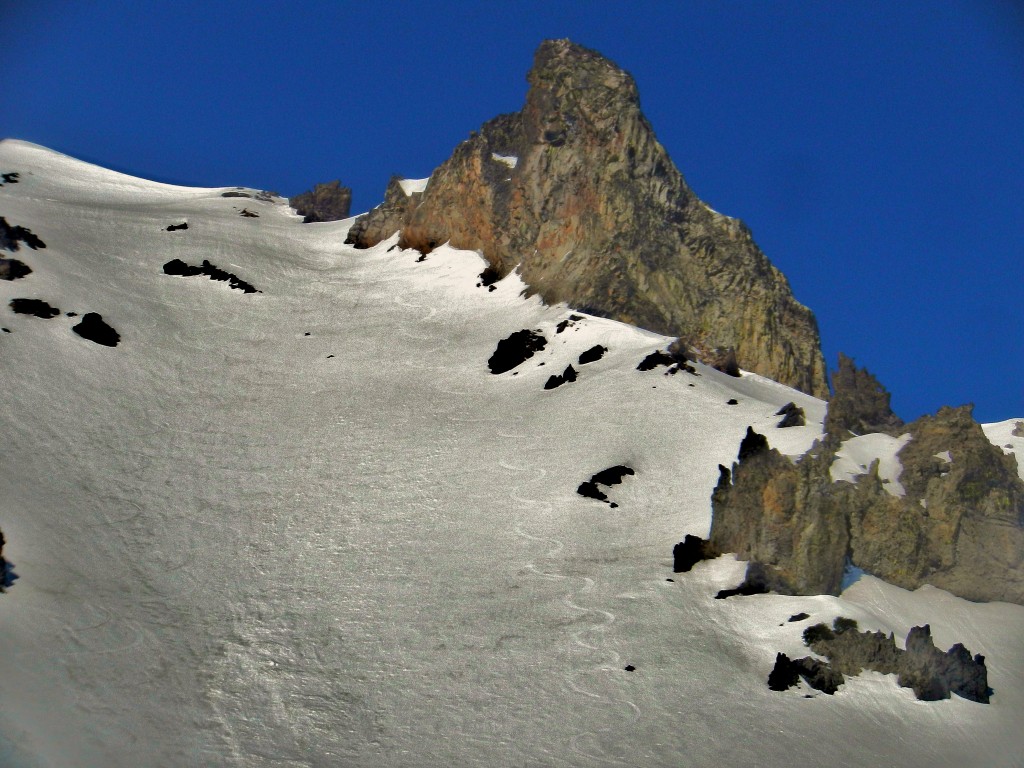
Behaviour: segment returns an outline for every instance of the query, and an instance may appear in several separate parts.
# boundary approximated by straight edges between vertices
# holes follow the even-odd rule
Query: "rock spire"
[[[549,303],[565,301],[573,307],[679,337],[705,361],[733,348],[739,366],[824,398],[829,390],[814,315],[794,299],[787,281],[758,248],[745,224],[709,209],[688,186],[642,114],[634,78],[601,55],[564,39],[541,43],[527,78],[530,86],[522,111],[493,118],[457,148],[432,175],[425,190],[406,195],[396,178],[389,184],[384,203],[355,222],[347,242],[367,248],[401,230],[401,244],[427,252],[442,243],[479,251],[502,276],[517,268],[530,289]]]

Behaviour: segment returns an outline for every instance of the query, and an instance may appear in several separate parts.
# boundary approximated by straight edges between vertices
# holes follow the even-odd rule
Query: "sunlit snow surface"
[[[909,433],[894,437],[879,432],[850,438],[842,443],[830,468],[830,476],[833,481],[855,482],[858,477],[867,473],[874,461],[878,460],[878,475],[886,491],[891,495],[901,497],[905,495],[905,490],[899,480],[902,469],[897,453],[912,439]]]
[[[425,766],[1020,765],[1024,747],[1024,608],[1005,604],[972,604],[930,587],[911,593],[863,576],[841,598],[762,595],[715,601],[714,592],[739,582],[744,565],[727,556],[671,578],[671,547],[687,532],[706,536],[718,463],[731,463],[748,424],[789,455],[803,451],[820,431],[822,403],[754,375],[735,380],[698,365],[699,377],[635,371],[638,361],[667,340],[614,322],[587,317],[556,335],[569,311],[522,298],[518,277],[505,278],[493,293],[475,286],[484,263],[477,254],[438,248],[422,262],[390,241],[361,252],[342,245],[349,222],[306,225],[284,205],[134,180],[20,142],[0,144],[0,171],[21,173],[20,183],[0,188],[0,215],[35,232],[49,248],[20,255],[35,271],[23,280],[0,283],[3,426],[0,522],[19,581],[0,600],[0,764],[7,766]],[[765,682],[778,650],[802,656],[801,624],[785,620],[801,610],[824,622],[840,614],[902,637],[913,624],[929,623],[943,649],[958,641],[987,658],[995,695],[989,707],[957,699],[925,704],[877,673],[852,679],[833,697],[771,692]],[[42,298],[64,311],[99,312],[122,336],[118,348],[101,347],[72,334],[73,319],[24,317],[5,309],[12,297]],[[513,373],[492,376],[485,365],[498,340],[521,328],[543,329],[549,346]],[[247,296],[205,279],[164,276],[161,265],[173,257],[195,264],[206,258],[264,291]],[[579,482],[616,463],[637,471],[608,492],[618,509],[575,494]],[[570,384],[545,392],[543,383],[597,343],[610,350]],[[776,410],[791,399],[806,410],[810,427],[777,430]],[[166,233],[165,226],[185,220],[189,230]],[[240,202],[260,218],[239,217]]]
[[[422,179],[400,179],[398,183],[406,196],[410,196],[413,194],[424,192],[429,182],[429,177]]]

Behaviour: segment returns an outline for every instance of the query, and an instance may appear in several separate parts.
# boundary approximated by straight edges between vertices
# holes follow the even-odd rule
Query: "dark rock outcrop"
[[[173,259],[163,265],[163,272],[168,275],[186,277],[204,275],[215,281],[228,282],[230,288],[247,293],[261,293],[253,285],[231,273],[212,265],[208,260],[204,260],[200,266],[190,265],[179,259]]]
[[[577,490],[578,494],[588,498],[608,502],[608,496],[597,486],[602,485],[609,487],[620,484],[625,476],[636,474],[632,468],[622,465],[616,465],[596,473],[587,481],[581,483]],[[613,502],[609,502],[610,507],[617,508],[617,504]]]
[[[855,484],[835,483],[834,495],[843,496],[850,521],[851,562],[866,571],[910,590],[927,583],[972,600],[1000,600],[1024,604],[1024,484],[1018,475],[1015,458],[991,444],[971,414],[971,406],[941,409],[935,416],[925,416],[904,428],[913,436],[897,455],[903,470],[898,478],[906,493],[901,497],[888,494],[874,467]]]
[[[835,670],[825,662],[809,657],[793,660],[785,654],[780,652],[777,656],[775,665],[769,675],[768,685],[771,690],[783,691],[798,684],[800,678],[804,679],[810,687],[832,696],[845,681],[844,676]]]
[[[12,259],[0,258],[0,279],[10,281],[22,278],[32,273],[32,269],[18,259]]]
[[[45,249],[47,245],[29,229],[18,225],[9,225],[4,217],[0,217],[0,250],[15,252],[19,250],[19,243],[22,243],[32,250]]]
[[[0,592],[5,592],[7,584],[6,574],[7,576],[8,566],[7,562],[3,556],[3,549],[6,542],[2,531],[0,531]]]
[[[183,223],[168,225],[165,230],[169,232],[177,231],[188,230],[188,222],[181,222]]]
[[[602,345],[596,345],[581,353],[578,358],[579,364],[583,365],[598,361],[603,358],[604,354],[607,353],[608,349]]]
[[[4,173],[0,174],[0,188],[6,184],[15,184],[19,183],[20,175],[18,172],[12,172],[8,173]]]
[[[865,369],[856,367],[853,359],[839,353],[839,369],[834,371],[832,377],[833,393],[830,398],[824,424],[825,431],[831,441],[837,443],[851,436],[872,433],[882,433],[898,436],[905,425],[890,408],[890,393]]]
[[[303,223],[326,222],[342,220],[349,216],[352,193],[350,188],[342,187],[339,180],[317,184],[310,190],[289,198],[289,204],[298,214],[304,216]]]
[[[492,374],[501,374],[517,367],[538,352],[544,349],[547,343],[546,337],[542,333],[525,329],[513,333],[508,337],[499,341],[494,353],[488,360],[488,366]]]
[[[1024,437],[1024,421],[1017,421],[1011,434],[1016,437]]]
[[[682,542],[675,545],[673,549],[673,572],[677,573],[688,572],[700,561],[716,558],[722,554],[709,541],[688,533]]]
[[[798,406],[795,403],[791,402],[783,406],[780,410],[775,413],[776,416],[784,416],[777,425],[778,428],[786,428],[798,426],[806,426],[806,421],[805,414],[802,408]]]
[[[636,369],[640,371],[649,371],[661,367],[668,367],[667,374],[676,374],[680,369],[692,374],[696,373],[695,368],[688,363],[690,359],[688,349],[676,341],[666,350],[657,350],[649,354],[638,364]]]
[[[710,541],[721,552],[731,552],[764,570],[764,582],[773,591],[788,594],[838,593],[849,549],[848,525],[843,507],[828,492],[832,454],[821,449],[812,449],[796,463],[769,446],[765,437],[749,429],[741,444],[738,460],[730,469],[720,465],[720,478],[712,496],[713,515]]]
[[[551,375],[544,386],[545,391],[557,388],[566,383],[575,382],[578,374],[570,364],[561,375]]]
[[[42,300],[37,299],[15,298],[10,301],[9,305],[12,311],[17,314],[23,314],[33,316],[44,319],[50,319],[60,314],[60,309],[54,307]]]
[[[926,701],[948,699],[951,693],[972,701],[988,703],[992,694],[987,681],[987,670],[984,657],[979,655],[972,656],[963,645],[958,643],[945,653],[938,650],[932,640],[929,626],[913,627],[906,638],[906,650],[897,648],[893,634],[887,636],[880,632],[859,632],[855,621],[838,616],[831,628],[822,623],[805,629],[804,641],[812,651],[829,659],[827,664],[811,658],[792,660],[780,652],[768,681],[769,688],[782,691],[796,684],[801,676],[812,687],[831,694],[844,682],[845,676],[854,676],[865,670],[897,675],[897,682],[902,687],[912,688],[917,698]]]
[[[80,322],[71,328],[78,335],[97,344],[110,347],[116,347],[121,339],[117,331],[105,322],[100,314],[93,312],[85,314]]]
[[[686,337],[700,358],[716,356],[715,350],[735,350],[735,364],[821,397],[828,391],[814,315],[794,299],[786,280],[757,247],[745,224],[712,211],[692,192],[656,138],[640,107],[636,85],[630,75],[600,55],[567,40],[550,40],[539,46],[528,79],[530,86],[522,111],[493,119],[456,148],[452,156],[433,173],[426,190],[406,195],[395,179],[389,184],[383,204],[358,219],[346,241],[367,248],[401,230],[400,245],[426,252],[449,240],[454,247],[479,250],[502,276],[518,266],[524,281],[549,304],[560,302],[666,334]]]

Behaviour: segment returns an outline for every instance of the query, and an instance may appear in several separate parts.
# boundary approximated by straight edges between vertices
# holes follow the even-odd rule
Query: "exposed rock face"
[[[890,395],[874,376],[865,369],[855,367],[854,360],[839,353],[839,369],[833,373],[832,382],[834,392],[830,398],[824,425],[830,440],[836,443],[851,436],[877,432],[898,436],[904,424],[892,411],[890,405]]]
[[[401,230],[401,245],[427,252],[448,240],[456,247],[479,250],[502,276],[518,266],[525,282],[548,303],[564,301],[575,307],[667,334],[685,337],[703,359],[715,350],[734,350],[738,365],[818,396],[827,396],[826,376],[814,315],[794,299],[786,280],[756,246],[745,224],[712,211],[690,190],[641,112],[636,85],[628,74],[598,54],[562,39],[541,44],[528,77],[530,87],[523,110],[489,121],[433,173],[425,190],[406,195],[396,179],[389,184],[383,204],[355,222],[347,242],[367,248]]]
[[[289,204],[295,209],[298,214],[304,216],[304,223],[337,221],[347,218],[349,214],[352,194],[350,188],[342,187],[339,180],[326,183],[316,184],[313,189],[289,198]]]
[[[720,480],[712,495],[713,519],[709,541],[720,552],[732,552],[762,568],[765,586],[775,591],[788,594],[838,593],[849,548],[849,533],[844,511],[827,490],[831,483],[828,470],[833,455],[817,444],[796,464],[768,445],[766,438],[749,429],[741,446],[738,461],[730,469],[720,465]]]
[[[987,682],[987,671],[984,656],[972,654],[959,642],[945,653],[938,650],[932,640],[929,626],[913,627],[906,638],[906,650],[897,648],[893,634],[887,636],[879,632],[858,632],[856,622],[840,617],[835,620],[832,629],[822,623],[808,628],[804,634],[805,643],[816,653],[829,659],[827,664],[811,658],[792,660],[780,652],[768,680],[768,686],[774,690],[784,690],[796,684],[801,676],[812,687],[832,695],[845,681],[845,676],[854,676],[865,670],[897,675],[899,686],[913,689],[918,699],[928,701],[950,698],[951,693],[979,703],[988,703],[992,694]]]
[[[899,586],[912,589],[928,583],[970,600],[1024,603],[1024,484],[1017,475],[1015,460],[990,443],[967,407],[941,409],[937,415],[923,417],[906,428],[913,437],[898,453],[905,496],[890,495],[879,477],[877,462],[854,483],[832,480],[829,472],[835,449],[817,443],[795,464],[767,445],[767,440],[750,429],[740,448],[739,460],[730,470],[721,466],[721,478],[712,496],[713,518],[710,541],[721,552],[734,552],[764,573],[767,586],[777,592],[803,594],[838,593],[846,562]]]
[[[901,498],[886,493],[875,470],[862,477],[854,487],[847,483],[836,484],[847,498],[851,538],[851,561],[865,570],[895,584],[912,589],[926,582],[972,600],[1002,600],[1024,604],[1024,486],[1017,473],[1015,459],[991,444],[972,417],[970,406],[942,409],[936,415],[923,417],[907,427],[913,438],[897,454],[903,468],[899,479],[907,494]]]

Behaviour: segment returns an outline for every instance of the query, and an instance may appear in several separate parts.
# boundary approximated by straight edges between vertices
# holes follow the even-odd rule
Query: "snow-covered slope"
[[[452,766],[1019,765],[1024,751],[1024,607],[974,604],[927,587],[912,594],[863,575],[839,598],[766,595],[713,600],[716,590],[738,584],[745,566],[728,556],[672,577],[671,548],[685,533],[707,535],[717,464],[731,462],[748,424],[786,453],[800,453],[820,432],[823,403],[753,374],[736,380],[698,365],[699,376],[636,371],[637,363],[667,339],[589,315],[556,332],[571,311],[523,298],[517,277],[479,288],[480,256],[441,246],[424,260],[387,242],[363,252],[342,245],[348,222],[306,225],[280,200],[221,197],[226,190],[181,188],[130,179],[22,142],[0,143],[0,172],[19,172],[19,182],[0,187],[0,215],[42,237],[46,250],[18,252],[34,273],[0,286],[0,389],[4,395],[0,522],[18,581],[0,600],[0,765]],[[802,628],[841,614],[903,638],[913,624],[929,623],[942,649],[957,641],[988,658],[992,705],[954,699],[925,704],[881,674],[853,678],[834,696],[770,692],[765,683],[777,651],[803,656]],[[43,299],[64,312],[97,312],[122,335],[116,349],[97,345],[70,331],[79,318],[14,316],[6,305],[14,297]],[[548,346],[513,372],[492,376],[486,363],[498,340],[519,329],[541,329]],[[247,295],[201,277],[167,277],[161,266],[174,257],[195,265],[206,259],[263,291]],[[580,482],[617,463],[637,471],[608,492],[616,507],[576,495]],[[791,399],[807,411],[809,427],[778,430],[776,410]],[[573,363],[579,380],[546,392],[544,382]],[[598,343],[609,349],[601,360],[580,366],[577,355]]]

